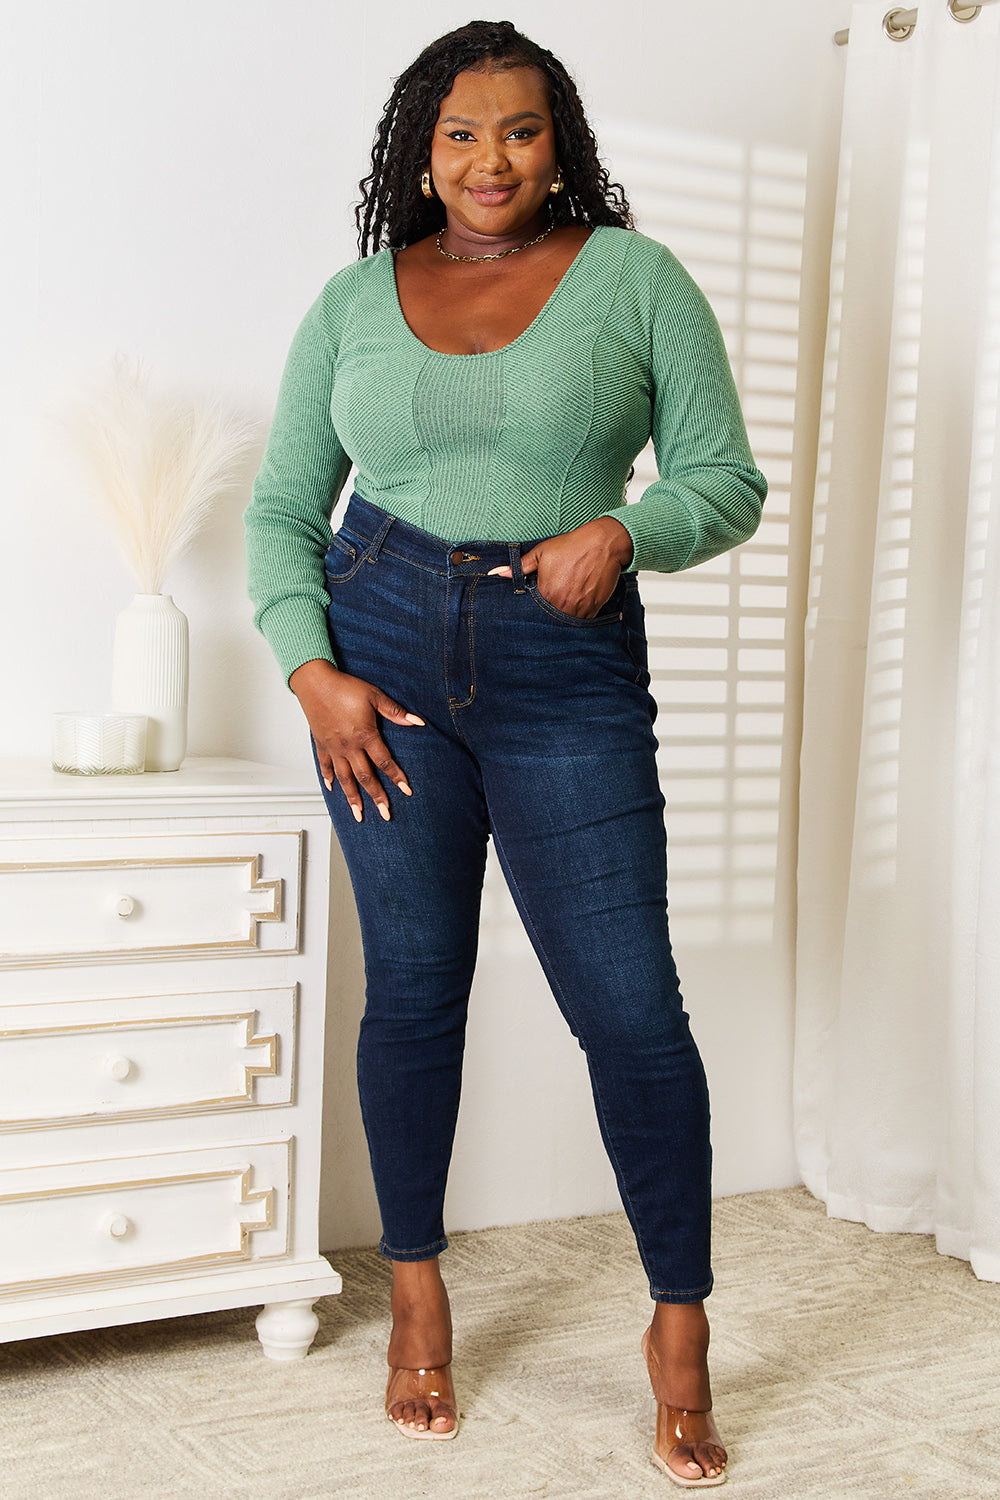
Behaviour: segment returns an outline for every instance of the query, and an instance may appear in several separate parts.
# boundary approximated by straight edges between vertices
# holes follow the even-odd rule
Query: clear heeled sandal
[[[723,1449],[723,1445],[710,1409],[701,1411],[679,1408],[656,1401],[656,1432],[651,1457],[654,1464],[660,1469],[678,1486],[694,1488],[718,1487],[727,1481],[724,1465],[720,1465],[717,1473],[688,1477],[677,1472],[667,1461],[678,1447],[706,1443]],[[647,1329],[641,1341],[642,1352],[648,1368],[649,1333]]]
[[[385,1401],[386,1416],[405,1437],[423,1440],[450,1440],[456,1437],[458,1430],[458,1412],[449,1363],[443,1367],[419,1369],[410,1369],[403,1367],[391,1367],[386,1390]],[[424,1403],[430,1408],[433,1401],[443,1404],[446,1410],[437,1412],[432,1421],[448,1414],[454,1418],[454,1424],[449,1430],[435,1430],[429,1425],[423,1428],[391,1416],[391,1407],[411,1402]]]
[[[721,1447],[722,1443],[710,1410],[706,1411],[690,1411],[657,1402],[656,1434],[651,1461],[681,1487],[712,1487],[722,1485],[726,1479],[725,1469],[721,1469],[717,1475],[703,1474],[699,1477],[686,1477],[676,1472],[660,1454],[665,1452],[668,1458],[680,1446],[705,1442]]]

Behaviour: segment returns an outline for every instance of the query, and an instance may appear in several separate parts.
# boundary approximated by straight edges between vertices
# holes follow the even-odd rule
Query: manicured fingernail
[[[405,721],[409,723],[423,726],[425,722],[423,719],[416,715],[408,712],[405,716]]]
[[[490,570],[489,571],[487,576],[499,576],[512,577],[512,572],[510,566],[501,566]]]
[[[400,790],[407,796],[412,796],[412,788],[405,782],[399,782],[397,784]]]
[[[391,815],[389,808],[385,805],[379,804],[379,812],[384,821],[388,821]]]
[[[358,806],[352,805],[352,810],[355,820],[360,823],[362,820],[362,809]]]
[[[332,791],[332,780],[330,779],[324,778],[324,784],[328,790]]]

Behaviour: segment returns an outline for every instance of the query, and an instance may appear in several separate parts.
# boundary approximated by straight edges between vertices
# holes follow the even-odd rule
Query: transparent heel
[[[688,1477],[677,1472],[667,1461],[678,1447],[707,1443],[724,1450],[711,1410],[701,1411],[688,1410],[657,1402],[654,1397],[655,1413],[655,1436],[651,1457],[654,1464],[659,1468],[677,1485],[683,1487],[718,1487],[727,1481],[722,1463],[715,1474],[702,1472],[701,1477]],[[648,1367],[649,1330],[641,1340],[642,1353]],[[652,1429],[643,1421],[642,1426],[647,1431]]]

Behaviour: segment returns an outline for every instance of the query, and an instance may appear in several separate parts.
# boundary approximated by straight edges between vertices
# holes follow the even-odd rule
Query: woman
[[[377,135],[358,213],[361,259],[332,278],[296,333],[246,524],[255,615],[306,715],[328,806],[352,876],[365,948],[368,999],[359,1042],[358,1084],[393,1281],[387,1415],[407,1437],[450,1440],[457,1432],[448,1301],[437,1259],[446,1242],[441,1211],[456,1116],[487,839],[489,835],[559,1005],[587,1053],[601,1128],[649,1279],[655,1312],[642,1344],[659,1411],[654,1459],[679,1484],[721,1484],[726,1457],[711,1417],[704,1297],[710,1292],[708,1103],[703,1071],[683,1010],[665,920],[665,842],[636,568],[682,569],[730,547],[754,531],[767,485],[753,464],[718,328],[703,298],[668,251],[635,232],[623,191],[607,179],[575,88],[560,62],[505,23],[475,22],[432,43],[397,81]],[[631,462],[652,433],[661,477],[634,506],[622,500]],[[358,478],[341,527],[331,541],[329,516],[353,462]]]

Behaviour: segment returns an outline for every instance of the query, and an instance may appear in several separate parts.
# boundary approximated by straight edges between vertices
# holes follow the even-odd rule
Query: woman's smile
[[[506,186],[470,186],[466,190],[478,203],[484,206],[493,206],[506,203],[513,197],[517,190],[517,184]]]

